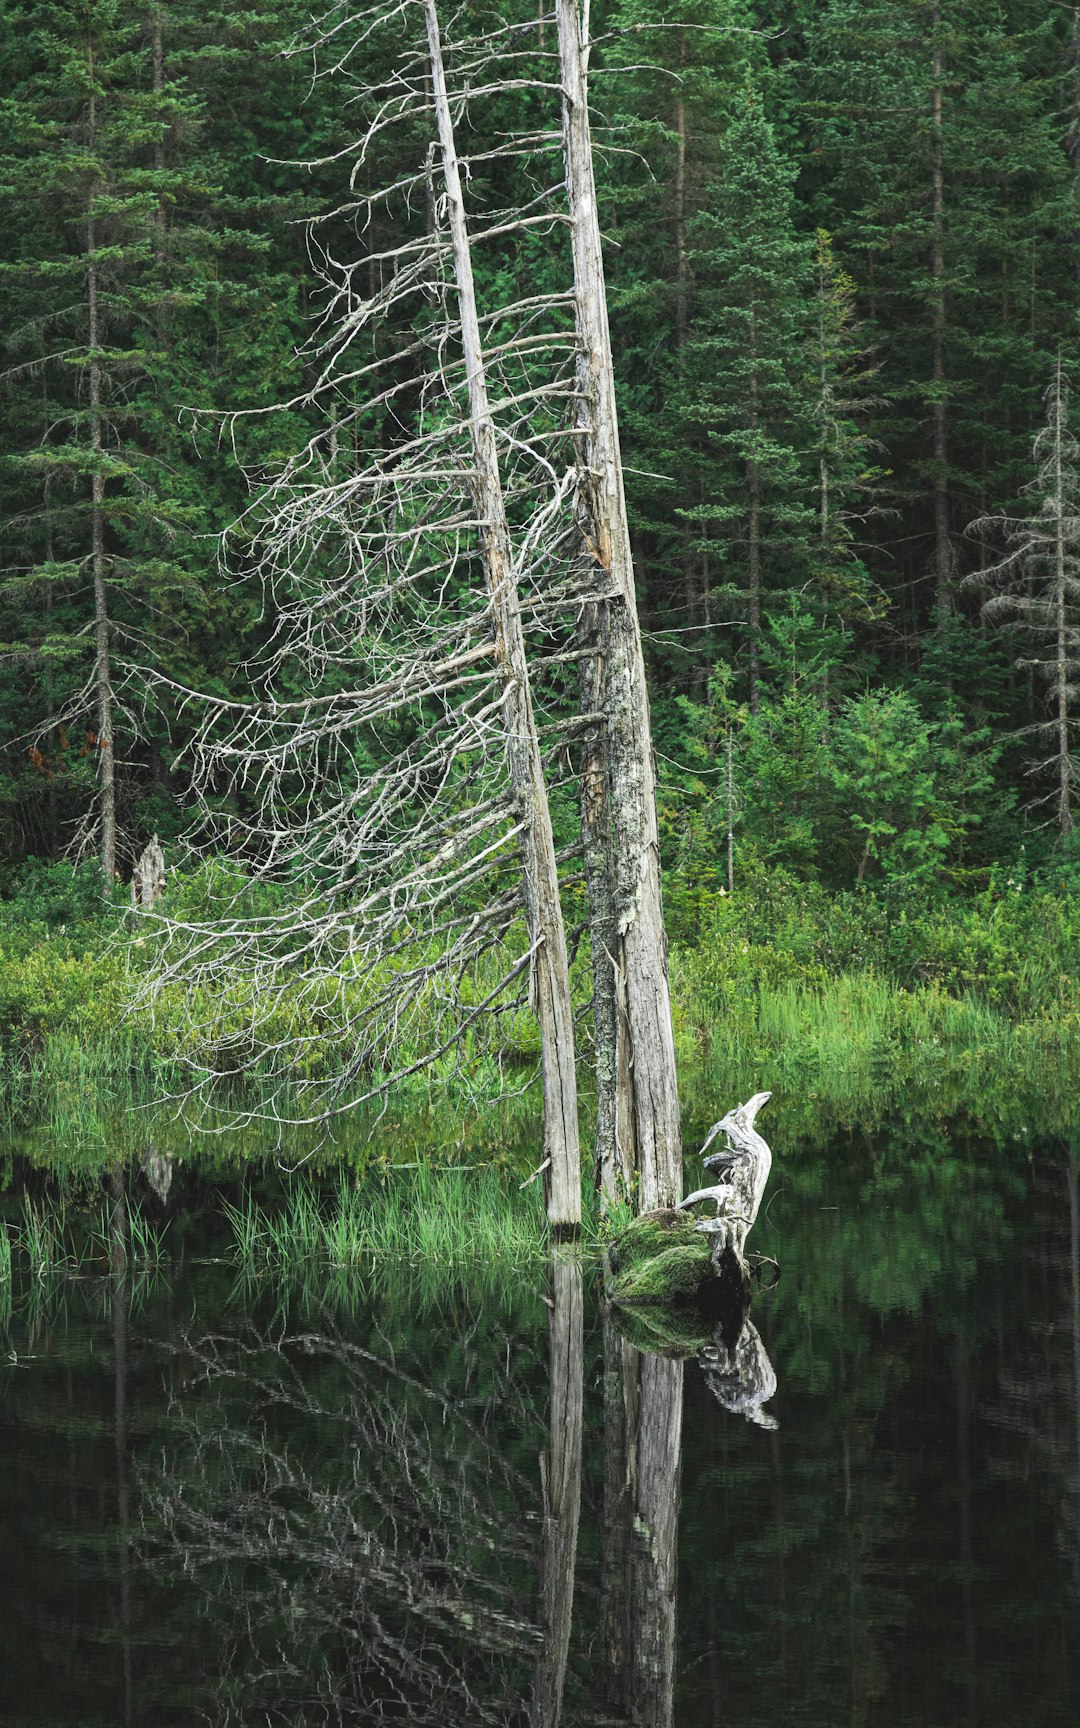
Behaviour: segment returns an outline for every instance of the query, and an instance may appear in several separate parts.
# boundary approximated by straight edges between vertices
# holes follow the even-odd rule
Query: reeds
[[[247,1272],[286,1272],[310,1268],[361,1269],[383,1262],[453,1266],[488,1265],[507,1268],[537,1263],[547,1252],[543,1197],[538,1185],[523,1188],[494,1169],[420,1164],[392,1168],[357,1185],[344,1178],[328,1197],[306,1184],[294,1184],[279,1206],[269,1209],[250,1199],[223,1206],[232,1235],[232,1258]]]
[[[20,1215],[15,1220],[0,1224],[0,1284],[11,1285],[18,1270],[38,1281],[97,1270],[110,1266],[119,1247],[124,1264],[141,1271],[157,1266],[165,1258],[167,1225],[157,1226],[133,1205],[126,1206],[123,1229],[119,1228],[107,1203],[91,1214],[65,1204],[62,1200],[38,1199],[24,1193]]]

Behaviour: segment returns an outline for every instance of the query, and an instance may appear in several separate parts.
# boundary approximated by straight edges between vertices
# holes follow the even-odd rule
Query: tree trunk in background
[[[1067,618],[1067,579],[1065,533],[1066,502],[1063,469],[1063,386],[1060,351],[1055,369],[1053,471],[1055,648],[1056,714],[1059,789],[1058,794],[1058,827],[1063,836],[1073,829],[1071,794],[1072,770],[1069,727],[1069,638]]]
[[[553,839],[534,716],[516,582],[481,345],[470,249],[434,0],[425,0],[432,82],[453,251],[475,473],[474,490],[485,571],[492,602],[498,662],[505,686],[505,727],[511,784],[523,819],[523,893],[530,941],[534,944],[532,984],[542,1043],[547,1212],[551,1226],[577,1228],[581,1215],[580,1166],[573,1022],[566,944]]]
[[[105,574],[105,485],[102,465],[103,447],[102,379],[101,375],[99,289],[96,256],[95,191],[91,192],[88,205],[86,240],[86,279],[89,359],[88,380],[91,444],[95,459],[91,480],[92,566],[94,597],[95,688],[96,698],[98,773],[100,804],[100,860],[107,891],[111,889],[116,873],[115,765],[113,743],[113,699],[110,664],[110,625]],[[89,148],[95,149],[96,103],[93,85],[95,73],[92,49],[88,47],[87,61],[91,85],[89,109]]]
[[[951,541],[949,531],[949,506],[945,341],[944,176],[943,153],[943,59],[941,43],[941,8],[938,0],[932,13],[933,51],[932,126],[931,130],[932,222],[931,271],[933,286],[932,359],[933,398],[932,403],[935,592],[939,629],[953,609]]]
[[[618,1098],[600,1114],[609,1140],[597,1148],[603,1194],[609,1202],[618,1192],[622,1171],[636,1170],[642,1209],[674,1204],[680,1194],[681,1152],[675,1060],[661,894],[655,788],[649,712],[622,477],[603,264],[592,163],[586,82],[588,52],[578,0],[558,0],[558,28],[563,97],[563,139],[572,237],[580,359],[580,508],[585,541],[611,594],[595,606],[596,673],[607,723],[607,773],[597,777],[594,792],[607,794],[608,810],[595,819],[609,828],[612,874],[606,887],[596,877],[597,861],[590,866],[589,887],[595,979],[609,999],[602,1018],[615,1025],[616,1048],[611,1066],[617,1093],[625,1091],[630,1109]],[[616,948],[610,957],[610,979],[601,964],[614,904]],[[633,1136],[629,1147],[619,1141],[623,1133]]]
[[[751,454],[746,465],[746,479],[748,514],[747,565],[748,571],[749,675],[748,705],[751,715],[757,715],[760,707],[760,658],[762,578],[761,565],[761,490],[759,465],[755,456]],[[759,422],[758,378],[755,364],[757,351],[757,311],[751,314],[750,333],[751,369],[749,381],[750,403],[749,429],[752,437],[757,433]]]

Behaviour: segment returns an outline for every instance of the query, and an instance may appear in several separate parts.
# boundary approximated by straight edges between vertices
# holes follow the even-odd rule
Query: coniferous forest
[[[591,105],[628,509],[651,698],[667,928],[682,981],[680,1047],[703,1051],[723,1012],[764,1014],[763,994],[857,977],[941,993],[951,1010],[1072,1025],[1080,633],[1080,10],[1008,0],[610,2],[594,12]],[[243,703],[277,629],[279,602],[248,557],[252,490],[305,447],[326,299],[318,264],[347,238],[355,125],[347,78],[316,76],[302,40],[310,8],[284,0],[235,9],[176,0],[7,0],[2,9],[2,448],[0,452],[0,886],[4,917],[3,1032],[21,1060],[85,1015],[88,967],[104,1019],[122,999],[100,900],[101,868],[122,902],[135,858],[159,834],[177,897],[202,906],[214,859],[190,853],[192,751],[201,697]],[[479,295],[559,293],[548,252],[528,227],[477,254]],[[352,421],[343,462],[407,430],[414,409],[403,386],[383,416]],[[472,169],[491,210],[525,197],[512,160]],[[243,789],[210,787],[219,833],[246,821]],[[398,727],[361,748],[365,773],[401,747]],[[411,332],[387,321],[371,350],[405,354]],[[556,846],[577,831],[573,804],[553,794]],[[479,35],[498,23],[472,4],[461,12]],[[750,1043],[793,1044],[758,1021]]]

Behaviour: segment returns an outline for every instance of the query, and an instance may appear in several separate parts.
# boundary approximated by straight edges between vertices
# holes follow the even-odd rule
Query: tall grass
[[[9,1223],[0,1223],[0,1284],[10,1283],[21,1268],[34,1280],[43,1281],[110,1265],[116,1237],[110,1209],[104,1202],[96,1213],[89,1214],[58,1199],[36,1198],[25,1192],[19,1217]],[[159,1264],[165,1256],[166,1225],[156,1226],[135,1205],[126,1207],[126,1231],[123,1238],[125,1262],[133,1269],[144,1270]]]
[[[522,1267],[539,1262],[547,1252],[543,1197],[537,1184],[524,1189],[494,1169],[420,1165],[388,1171],[382,1179],[369,1177],[358,1186],[343,1179],[331,1195],[323,1198],[309,1184],[295,1185],[278,1206],[269,1209],[248,1198],[237,1205],[223,1202],[232,1237],[232,1258],[248,1273],[315,1268],[361,1269],[385,1261],[427,1265]],[[598,1226],[590,1208],[586,1234],[593,1236]]]

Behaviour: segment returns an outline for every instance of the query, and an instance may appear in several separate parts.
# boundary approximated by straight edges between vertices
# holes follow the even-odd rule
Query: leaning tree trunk
[[[497,658],[505,689],[504,707],[509,773],[523,823],[524,900],[530,941],[533,946],[532,977],[542,1045],[545,1174],[548,1220],[553,1227],[577,1227],[581,1216],[580,1166],[573,1022],[566,943],[553,838],[533,709],[516,580],[485,373],[466,220],[434,0],[424,0],[432,81],[453,250],[457,298],[466,375],[474,473],[473,483],[484,566],[492,602]]]
[[[598,1146],[602,1191],[610,1202],[630,1172],[637,1171],[642,1209],[674,1204],[681,1181],[681,1151],[674,1046],[662,908],[654,774],[649,711],[622,476],[603,265],[591,152],[586,77],[589,48],[578,0],[557,0],[567,192],[571,224],[580,361],[580,506],[584,538],[609,590],[595,611],[596,677],[606,718],[606,759],[587,780],[585,794],[595,807],[585,821],[610,832],[610,874],[603,880],[603,848],[586,849],[595,981],[601,1005],[596,1034],[611,1026],[616,1047],[601,1054],[600,1076],[610,1075],[616,1098],[601,1103],[600,1121],[608,1139]]]

